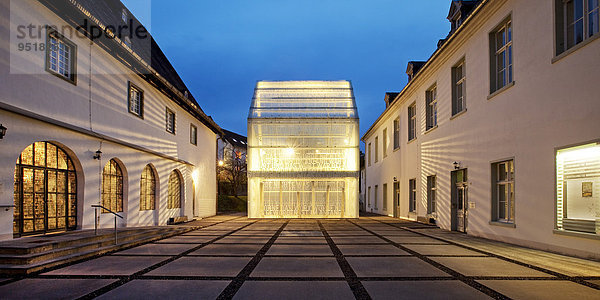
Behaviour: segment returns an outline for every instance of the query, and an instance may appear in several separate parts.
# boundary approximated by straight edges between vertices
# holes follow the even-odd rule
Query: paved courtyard
[[[421,224],[384,217],[362,217],[357,220],[251,220],[241,216],[219,216],[196,222],[205,228],[25,278],[0,279],[0,299],[69,299],[73,298],[126,299],[352,299],[482,299],[488,298],[541,299],[600,299],[600,263],[517,247],[444,231]]]

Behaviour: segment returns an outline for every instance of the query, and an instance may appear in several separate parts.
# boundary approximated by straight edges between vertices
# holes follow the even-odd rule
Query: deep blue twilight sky
[[[383,99],[386,91],[400,91],[406,84],[406,65],[409,60],[426,60],[436,48],[437,41],[447,35],[451,26],[446,19],[451,0],[433,0],[419,1],[409,0],[235,0],[229,1],[151,0],[122,0],[125,4],[150,30],[157,41],[205,112],[223,128],[246,135],[247,115],[255,84],[259,80],[352,80],[359,112],[362,136],[385,108]]]

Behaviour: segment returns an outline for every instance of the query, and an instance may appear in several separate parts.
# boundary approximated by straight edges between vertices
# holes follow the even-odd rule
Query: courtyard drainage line
[[[216,299],[232,299],[250,275],[260,262],[270,248],[290,221],[288,219],[274,234],[269,240],[256,254],[238,274],[228,285],[220,294]]]
[[[97,297],[108,292],[117,288],[133,280],[138,279],[143,275],[154,270],[174,261],[185,256],[190,253],[195,251],[233,234],[257,222],[258,221],[253,221],[241,227],[223,235],[217,237],[207,242],[201,243],[197,246],[183,252],[178,255],[170,257],[170,258],[155,264],[131,275],[124,276],[118,281],[103,287],[92,292],[77,299],[92,299]]]
[[[371,298],[366,289],[358,278],[358,277],[341,251],[334,242],[333,240],[326,230],[321,221],[317,221],[320,229],[336,259],[337,262],[344,275],[346,281],[354,295],[356,299],[371,299]]]
[[[462,274],[431,259],[426,256],[419,253],[413,250],[403,246],[387,238],[364,227],[352,221],[347,220],[352,224],[372,234],[385,241],[389,244],[394,246],[404,251],[409,253],[423,261],[448,274],[460,281],[491,297],[495,299],[510,299],[510,298],[478,282],[473,279]]]
[[[89,278],[104,279],[118,279],[124,277],[121,275],[43,275],[43,273],[47,273],[59,269],[91,260],[110,255],[126,250],[170,238],[198,230],[210,227],[227,222],[236,220],[245,217],[235,217],[227,220],[216,222],[212,224],[204,226],[201,225],[192,227],[188,230],[183,230],[177,233],[163,237],[146,241],[138,244],[134,244],[120,249],[113,250],[100,254],[94,255],[77,260],[44,269],[27,274],[22,274],[14,276],[5,276],[0,278],[10,278],[10,279],[0,282],[0,286],[6,285],[26,279],[31,278],[75,278],[74,276],[80,276],[76,278]],[[234,233],[232,231],[228,234]]]
[[[554,276],[559,280],[569,281],[595,289],[600,291],[600,285],[592,283],[587,281],[587,277],[580,278],[571,276],[534,265],[530,264],[497,254],[476,248],[469,246],[464,245],[456,242],[420,232],[410,228],[402,226],[397,226],[393,224],[374,219],[370,219],[377,222],[403,230],[440,241],[463,248],[469,250],[473,251],[508,262],[512,263],[528,268]]]

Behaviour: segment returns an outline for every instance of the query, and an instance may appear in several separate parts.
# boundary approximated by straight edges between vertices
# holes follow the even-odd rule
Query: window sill
[[[554,234],[569,236],[585,238],[592,239],[600,240],[600,235],[598,234],[586,233],[582,232],[570,231],[555,229],[553,231]]]
[[[503,227],[512,228],[516,228],[516,224],[514,223],[503,222],[497,221],[490,221],[489,224],[491,225]]]
[[[512,81],[512,82],[503,87],[499,89],[487,96],[488,101],[489,100],[498,95],[502,93],[515,85],[515,81]]]
[[[77,86],[77,78],[76,74],[72,74],[73,78],[69,78],[64,76],[59,73],[53,71],[48,68],[46,68],[46,71],[51,74],[75,86]]]
[[[394,148],[393,151],[394,152],[398,151],[399,149],[400,151],[400,147],[396,147],[398,148]]]
[[[436,129],[437,127],[438,129],[438,125],[436,125],[426,130],[424,134],[427,134],[432,131]]]
[[[560,54],[551,59],[551,63],[553,64],[570,55],[571,54],[584,47],[596,40],[600,38],[600,34],[596,32],[596,34],[589,38],[570,48],[566,50]]]
[[[466,113],[467,109],[466,108],[460,112],[457,113],[452,116],[451,116],[450,120],[452,120],[459,117],[460,116]]]
[[[409,144],[410,144],[417,140],[417,138],[414,138],[410,140],[406,143]]]
[[[135,113],[131,111],[129,111],[130,114],[135,116],[143,120],[144,119],[143,115],[140,115]]]

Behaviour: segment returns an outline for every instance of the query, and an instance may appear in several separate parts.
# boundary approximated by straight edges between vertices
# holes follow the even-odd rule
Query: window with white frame
[[[433,87],[426,91],[426,124],[427,130],[437,127],[437,87],[433,85]]]
[[[166,108],[166,131],[170,133],[175,134],[175,117],[176,117],[174,112],[168,108]]]
[[[437,187],[437,183],[436,181],[437,179],[435,175],[431,176],[427,176],[427,214],[431,214],[436,212],[436,207]]]
[[[377,137],[375,137],[375,147],[374,162],[377,163],[379,159],[379,138]]]
[[[46,70],[51,73],[72,83],[76,83],[76,45],[54,30],[48,27],[47,32],[46,57]]]
[[[374,209],[377,210],[378,208],[378,185],[375,185],[374,190]]]
[[[387,157],[388,137],[387,139],[387,129],[386,127],[383,131],[382,140],[383,146],[382,144],[383,158]]]
[[[371,161],[372,163],[371,157],[372,147],[370,142],[368,145],[367,153],[368,151],[368,166],[371,166]]]
[[[501,222],[514,223],[515,219],[515,206],[514,183],[514,160],[508,160],[492,164],[492,194],[492,220],[494,221]]]
[[[371,188],[369,185],[367,195],[367,203],[368,207],[371,207]]]
[[[410,179],[409,182],[409,211],[412,212],[416,212],[416,195],[417,191],[416,186],[416,179]]]
[[[452,114],[453,116],[466,110],[466,78],[465,63],[464,59],[452,68],[452,84],[453,82],[452,91]]]
[[[414,103],[408,107],[408,141],[413,141],[416,137],[416,124],[416,103]]]
[[[491,53],[490,68],[491,72],[490,77],[490,93],[493,93],[513,82],[513,67],[512,44],[513,29],[512,26],[511,18],[509,17],[498,26],[494,31],[490,33],[490,55]]]
[[[598,35],[600,31],[600,15],[599,0],[555,0],[555,10],[556,14],[555,18],[556,30],[556,39],[557,45],[556,49],[557,55],[590,38]]]
[[[400,146],[400,122],[399,118],[396,118],[394,121],[394,138],[393,136],[394,149],[398,149]]]
[[[387,189],[387,183],[384,183],[383,186],[383,194],[382,198],[383,204],[382,206],[384,211],[388,210],[387,209],[388,194]]]
[[[143,118],[143,110],[144,92],[139,88],[130,82],[129,84],[128,101],[128,106],[129,112],[141,118]]]
[[[190,125],[190,143],[194,145],[197,145],[197,127],[195,125],[191,124]]]

